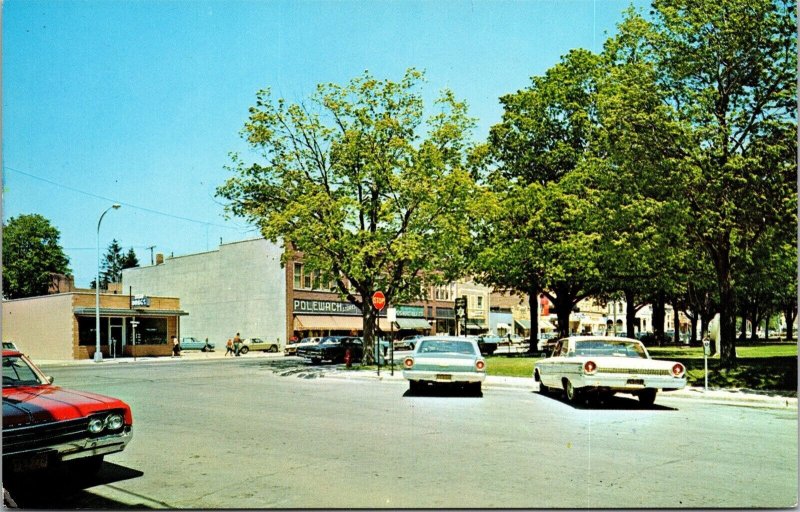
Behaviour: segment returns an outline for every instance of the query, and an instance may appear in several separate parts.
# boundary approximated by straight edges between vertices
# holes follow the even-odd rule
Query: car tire
[[[643,390],[638,393],[638,398],[641,404],[649,406],[654,404],[657,394],[657,389],[648,388]]]
[[[246,347],[241,347],[240,352],[240,354],[244,355],[248,353],[249,352],[249,348],[245,346]]]
[[[208,348],[208,347],[203,346],[205,347],[201,348],[201,352],[207,352]]]
[[[276,353],[274,352],[278,352],[278,347],[274,345],[273,345],[269,348],[269,352]]]
[[[572,384],[568,379],[565,379],[564,385],[564,389],[565,395],[568,401],[572,404],[576,404],[580,402],[580,393]]]
[[[320,358],[311,358],[311,363],[316,365],[321,363],[322,361],[322,359]]]
[[[550,392],[549,388],[540,381],[539,382],[539,394],[546,395],[546,396],[550,394]]]

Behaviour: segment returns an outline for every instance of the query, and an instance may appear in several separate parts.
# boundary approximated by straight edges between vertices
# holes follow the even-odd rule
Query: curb
[[[660,393],[661,397],[695,400],[718,403],[728,403],[755,407],[798,410],[798,397],[783,396],[775,392],[758,393],[749,390],[709,388],[707,391],[697,387],[688,387],[681,390]],[[185,353],[177,358],[169,356],[130,358],[106,359],[99,363],[89,360],[65,361],[48,360],[36,361],[37,366],[44,367],[88,366],[100,366],[108,364],[120,364],[144,362],[195,361],[227,359],[222,352],[195,352]],[[403,381],[402,369],[396,368],[393,377],[388,369],[382,370],[379,376],[372,370],[346,370],[334,369],[330,372],[321,373],[320,377],[344,380]],[[487,387],[499,389],[512,389],[538,391],[538,386],[532,378],[487,376],[483,384]],[[254,352],[241,357],[272,359],[284,358],[283,353]]]

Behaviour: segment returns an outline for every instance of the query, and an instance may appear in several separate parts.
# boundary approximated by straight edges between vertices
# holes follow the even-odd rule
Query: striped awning
[[[362,317],[356,316],[316,315],[295,315],[294,320],[294,329],[299,331],[310,330],[340,330],[363,331],[363,322]],[[379,318],[380,323],[379,326],[381,330],[389,331],[390,327],[389,322],[384,318]]]
[[[414,330],[418,329],[423,330],[430,330],[431,326],[427,320],[419,318],[396,318],[395,324],[398,329],[409,329]]]

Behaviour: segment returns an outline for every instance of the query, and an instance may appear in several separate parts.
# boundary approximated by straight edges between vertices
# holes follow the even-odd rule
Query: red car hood
[[[123,401],[113,398],[88,392],[71,390],[51,385],[38,385],[3,389],[3,428],[12,428],[17,426],[67,420],[81,418],[95,412],[113,409],[124,409],[125,424],[131,425],[132,421],[130,407]]]

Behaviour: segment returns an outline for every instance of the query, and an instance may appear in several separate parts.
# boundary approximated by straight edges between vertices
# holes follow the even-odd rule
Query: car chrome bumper
[[[439,372],[433,371],[403,370],[403,377],[408,380],[433,382],[440,383],[454,382],[458,383],[471,382],[482,382],[486,379],[486,374],[482,372],[449,372],[445,371]]]
[[[55,453],[61,461],[68,461],[88,457],[104,455],[123,451],[132,438],[132,427],[125,427],[122,432],[98,437],[88,437],[67,442],[39,446],[10,453],[3,453],[3,459],[8,460],[16,458],[22,458],[40,453]]]
[[[590,375],[581,377],[575,378],[572,383],[575,388],[589,388],[606,389],[614,391],[635,391],[647,388],[653,388],[663,390],[677,390],[685,387],[687,383],[686,378],[678,378],[666,376],[657,376],[647,375],[643,376],[635,375],[608,376],[602,375]]]

